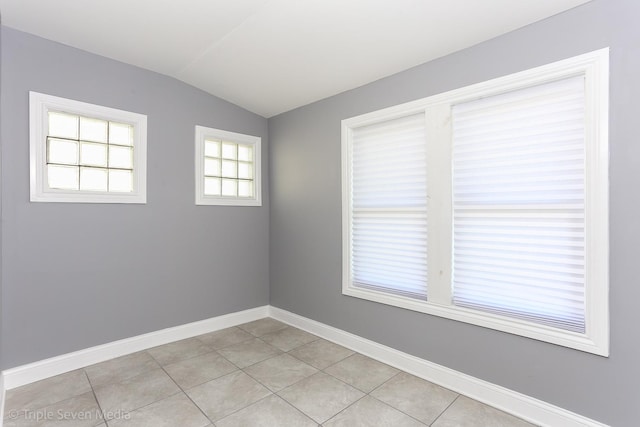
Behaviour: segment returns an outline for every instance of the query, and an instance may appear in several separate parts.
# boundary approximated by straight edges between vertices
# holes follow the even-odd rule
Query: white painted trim
[[[195,205],[247,206],[262,206],[261,138],[259,137],[221,130],[197,125],[195,127]],[[210,196],[204,194],[204,152],[205,138],[209,138],[219,140],[231,142],[238,144],[245,144],[254,146],[253,173],[254,197],[250,198],[222,196]]]
[[[309,332],[375,359],[511,414],[540,426],[587,427],[609,427],[606,425],[542,401],[408,354],[347,332],[272,306],[264,306],[174,327],[117,341],[40,361],[3,371],[0,377],[0,427],[2,427],[5,391],[24,385],[100,362],[160,345],[260,319],[268,316]]]
[[[268,305],[233,313],[161,330],[93,347],[32,363],[3,371],[4,383],[7,390],[107,360],[153,347],[234,326],[267,317],[269,312]]]
[[[309,332],[424,379],[489,405],[540,426],[587,427],[607,427],[606,425],[564,409],[534,398],[408,354],[327,325],[275,307],[269,306],[269,315],[275,319]]]
[[[342,189],[342,294],[494,329],[607,357],[609,352],[609,237],[608,196],[608,111],[609,49],[605,48],[553,63],[406,103],[346,119],[341,121]],[[430,199],[429,224],[438,224],[429,228],[427,243],[441,249],[429,263],[429,301],[395,295],[386,292],[354,286],[352,282],[351,239],[352,204],[351,199],[353,129],[418,113],[426,113],[428,123],[440,123],[440,127],[427,125],[427,132],[441,132],[438,143],[451,144],[446,138],[450,121],[442,111],[458,104],[579,75],[585,76],[587,104],[585,129],[586,141],[586,177],[588,190],[585,210],[586,222],[585,320],[586,333],[577,333],[532,322],[455,306],[451,301],[451,223],[438,220],[450,214],[447,200],[440,195]],[[450,159],[434,157],[439,167],[450,164]],[[450,182],[445,173],[440,181]],[[441,200],[440,207],[430,209],[438,205],[437,200]],[[441,215],[433,222],[434,215]]]
[[[141,114],[54,96],[31,91],[29,95],[30,163],[30,202],[99,203],[129,203],[142,204],[146,203],[147,154],[147,116]],[[48,188],[46,170],[46,141],[48,130],[48,111],[62,112],[130,124],[134,127],[133,144],[133,193],[122,193],[78,190],[74,191]]]
[[[0,375],[0,427],[4,426],[3,425],[4,415],[5,400],[6,392],[4,385],[4,376],[1,372]]]

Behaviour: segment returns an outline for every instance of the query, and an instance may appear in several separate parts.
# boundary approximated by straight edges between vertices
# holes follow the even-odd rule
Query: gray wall
[[[271,213],[270,260],[271,304],[448,367],[529,395],[614,426],[637,425],[640,414],[640,341],[637,330],[640,323],[637,243],[640,239],[640,190],[640,146],[637,133],[640,91],[640,4],[637,0],[596,0],[583,6],[465,50],[359,88],[269,119],[271,150]],[[608,358],[458,322],[341,295],[340,121],[349,117],[537,66],[601,48],[611,46],[610,195],[611,231],[611,352]]]
[[[2,31],[1,72],[2,169],[3,193],[2,241],[4,248],[2,280],[2,368],[7,368],[123,338],[262,305],[268,304],[268,189],[266,183],[268,161],[267,120],[171,78],[81,51],[4,27]],[[146,205],[29,203],[28,94],[31,90],[145,114],[148,118],[148,180]],[[263,207],[234,207],[194,206],[194,126],[199,124],[263,137],[264,166]]]

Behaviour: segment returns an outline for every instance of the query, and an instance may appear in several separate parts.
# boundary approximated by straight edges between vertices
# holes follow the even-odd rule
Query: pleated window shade
[[[351,200],[352,207],[351,226],[351,262],[352,282],[354,286],[425,300],[427,292],[427,191],[425,114],[420,113],[353,129]]]
[[[452,112],[453,140],[453,303],[459,306],[526,320],[574,332],[585,332],[585,81],[583,75],[455,105]]]

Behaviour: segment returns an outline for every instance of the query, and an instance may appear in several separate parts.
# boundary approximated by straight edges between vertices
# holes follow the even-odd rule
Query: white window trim
[[[195,205],[246,206],[262,206],[261,161],[261,138],[259,137],[212,128],[196,125],[195,130]],[[206,138],[211,138],[223,140],[240,144],[252,145],[254,148],[254,182],[255,198],[247,198],[223,196],[210,196],[204,194],[204,142]]]
[[[608,111],[609,49],[607,48],[536,68],[344,120],[342,122],[342,200],[343,294],[476,325],[556,344],[603,356],[609,356],[609,246],[608,181]],[[352,208],[350,191],[351,173],[351,129],[424,111],[427,120],[450,120],[451,105],[578,75],[585,75],[587,104],[586,117],[586,184],[589,191],[585,210],[587,221],[585,300],[586,332],[581,334],[534,323],[455,306],[451,302],[451,265],[442,264],[436,268],[429,268],[429,302],[352,286],[350,222]],[[430,262],[439,254],[451,252],[452,241],[435,241],[429,236]],[[445,129],[442,134],[434,137],[451,139],[450,132]],[[432,277],[440,274],[442,269],[449,282]],[[442,180],[451,176],[449,171]],[[434,252],[432,244],[439,248]]]
[[[49,95],[33,92],[29,92],[30,109],[30,201],[35,202],[96,203],[133,203],[142,204],[146,203],[146,157],[147,119],[145,115]],[[114,193],[80,190],[65,190],[49,188],[46,181],[46,141],[48,130],[48,111],[65,112],[78,115],[129,124],[134,127],[133,144],[133,187],[134,191],[130,193]]]

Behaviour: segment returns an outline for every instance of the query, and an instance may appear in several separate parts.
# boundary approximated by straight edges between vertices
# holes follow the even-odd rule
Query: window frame
[[[559,345],[607,357],[609,353],[609,240],[608,183],[608,121],[609,49],[605,48],[571,58],[469,86],[343,120],[341,145],[342,163],[342,294],[459,321]],[[428,182],[433,182],[432,175],[447,184],[435,186],[437,192],[451,192],[452,168],[452,145],[451,115],[452,105],[550,82],[578,75],[585,75],[586,114],[585,123],[585,181],[587,190],[585,212],[586,220],[585,317],[586,333],[578,333],[527,321],[452,305],[452,236],[444,232],[428,236],[428,300],[424,301],[375,290],[356,287],[352,285],[351,258],[351,147],[352,129],[417,113],[424,113],[427,124],[427,138],[434,142],[430,147],[439,157],[435,170],[427,170]],[[452,205],[444,203],[433,212],[429,210],[429,223],[437,222],[445,230],[452,232]]]
[[[252,206],[257,207],[262,206],[261,145],[261,137],[244,134],[218,129],[197,125],[195,127],[195,205],[223,206]],[[237,196],[213,196],[204,194],[204,145],[207,138],[217,139],[226,142],[231,142],[236,144],[249,145],[253,146],[253,175],[254,197],[248,198]]]
[[[147,116],[142,114],[117,109],[36,92],[30,90],[29,94],[30,116],[30,202],[96,203],[146,204],[146,156],[147,134]],[[128,124],[133,126],[133,191],[128,193],[120,192],[57,189],[48,187],[46,168],[47,158],[48,115],[49,111],[65,113],[91,118]]]

